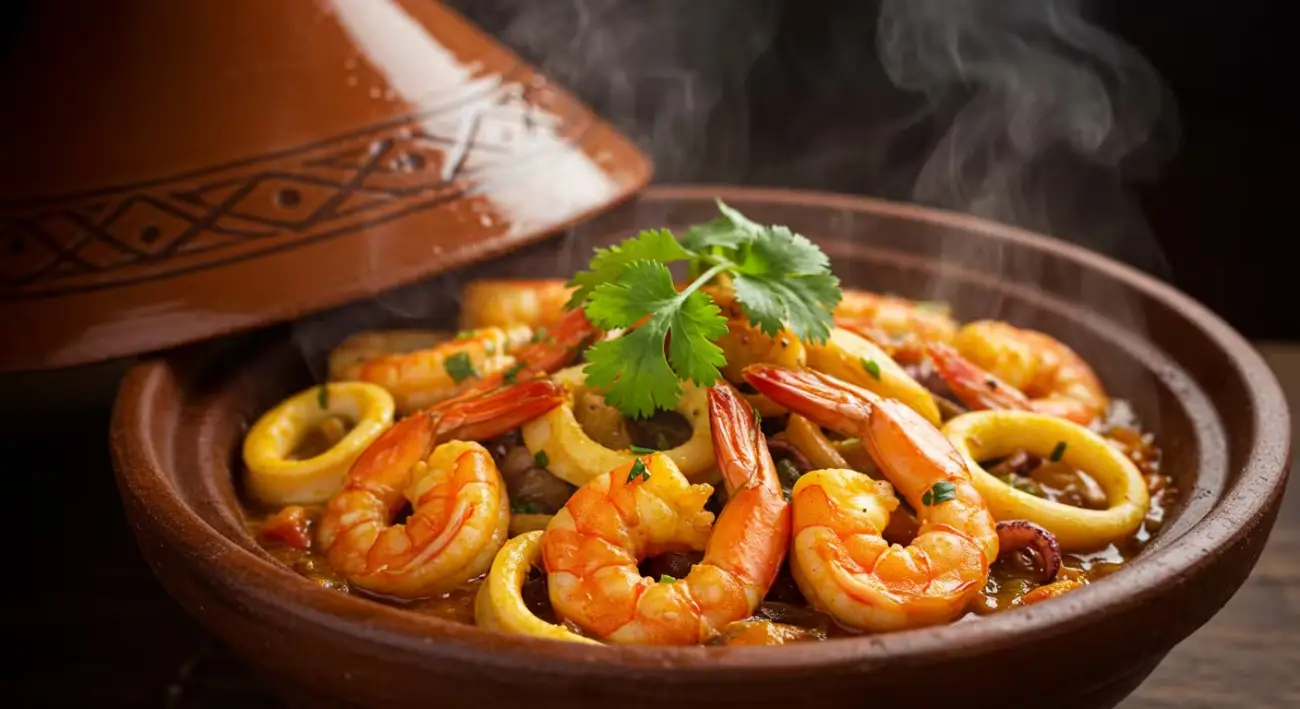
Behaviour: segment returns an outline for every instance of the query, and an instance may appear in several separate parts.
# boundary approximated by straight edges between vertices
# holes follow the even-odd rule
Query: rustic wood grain
[[[118,503],[104,439],[108,428],[107,405],[114,387],[90,377],[76,399],[87,403],[57,416],[0,414],[0,456],[10,488],[31,504],[9,504],[16,515],[0,515],[0,534],[18,543],[16,564],[27,558],[28,577],[0,588],[0,633],[9,648],[19,647],[20,663],[0,663],[0,687],[22,686],[20,706],[65,707],[269,708],[279,706],[226,650],[198,627],[166,596],[142,561]],[[1122,704],[1123,709],[1300,707],[1300,532],[1300,496],[1292,485],[1268,545],[1251,579],[1217,617],[1173,651],[1141,688]],[[1300,345],[1265,344],[1260,347],[1281,380],[1294,409],[1300,411]],[[40,386],[11,389],[19,401]]]

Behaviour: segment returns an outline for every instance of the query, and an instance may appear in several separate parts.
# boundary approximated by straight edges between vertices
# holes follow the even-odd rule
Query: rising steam
[[[1078,0],[883,0],[877,28],[877,49],[883,69],[895,86],[924,98],[919,122],[937,135],[929,154],[916,171],[911,198],[919,202],[965,212],[1064,237],[1154,270],[1163,268],[1159,252],[1127,190],[1129,181],[1149,177],[1175,144],[1176,124],[1171,96],[1153,67],[1133,49],[1084,19]]]

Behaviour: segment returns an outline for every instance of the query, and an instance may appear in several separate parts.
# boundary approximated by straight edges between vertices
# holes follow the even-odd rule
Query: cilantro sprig
[[[625,330],[622,336],[598,343],[588,350],[585,372],[588,384],[605,392],[606,401],[628,417],[643,418],[674,407],[680,397],[682,380],[709,387],[719,379],[726,357],[714,341],[727,332],[727,319],[709,294],[699,289],[719,276],[727,276],[744,316],[769,336],[787,327],[802,340],[822,343],[829,337],[833,309],[841,299],[839,281],[830,271],[829,259],[811,241],[782,226],[761,226],[719,200],[720,217],[687,230],[679,241],[668,229],[649,230],[608,249],[597,249],[587,271],[578,272],[569,285],[576,289],[567,307],[583,307],[592,323],[606,330]],[[690,282],[678,291],[668,265],[686,261]]]

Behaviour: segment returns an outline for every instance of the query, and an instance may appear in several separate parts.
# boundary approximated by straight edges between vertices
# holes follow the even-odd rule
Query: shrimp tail
[[[762,479],[768,475],[776,476],[775,464],[766,446],[762,432],[756,424],[756,419],[753,409],[730,386],[719,385],[709,388],[708,397],[712,439],[719,468],[723,476],[729,495],[733,495],[754,480]]]
[[[775,580],[786,555],[791,523],[789,506],[781,489],[776,467],[750,405],[730,385],[711,386],[708,394],[713,443],[719,466],[729,493],[729,499],[716,524],[705,554],[705,561],[725,570],[742,580],[752,611]]]
[[[567,395],[563,386],[551,381],[538,379],[486,392],[476,392],[446,401],[429,411],[437,438],[444,440],[486,440],[506,433],[560,405]]]
[[[770,365],[756,364],[746,368],[744,378],[761,393],[783,407],[798,411],[819,425],[849,436],[859,436],[862,421],[867,420],[872,409],[882,401],[877,394],[812,370],[798,371]]]
[[[941,343],[928,343],[926,350],[937,372],[958,399],[973,409],[988,410],[1017,410],[1028,411],[1032,409],[1030,400],[1016,388],[1001,380],[964,357],[954,347]]]

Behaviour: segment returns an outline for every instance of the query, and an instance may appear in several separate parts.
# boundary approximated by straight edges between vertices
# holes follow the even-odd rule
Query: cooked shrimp
[[[990,564],[998,557],[998,539],[995,522],[973,484],[963,459],[938,430],[908,407],[816,372],[799,372],[759,364],[746,370],[746,379],[768,397],[823,426],[861,438],[889,482],[876,481],[852,470],[817,470],[802,476],[792,492],[793,523],[792,572],[802,592],[813,604],[846,625],[875,632],[940,624],[959,617],[986,583]],[[910,546],[889,545],[881,535],[898,503],[895,488],[916,511],[920,528]]]
[[[398,413],[407,414],[431,406],[479,387],[484,377],[506,371],[515,364],[515,359],[506,352],[526,342],[531,335],[527,328],[516,328],[508,331],[498,328],[486,328],[465,333],[448,341],[415,351],[381,355],[339,366],[336,372],[337,378],[374,383],[388,390],[396,401]],[[358,348],[346,341],[341,347]]]
[[[704,505],[713,490],[707,485],[691,485],[667,456],[655,453],[618,468],[585,484],[556,516],[541,539],[552,606],[560,616],[580,627],[589,635],[617,643],[676,645],[700,643],[716,636],[727,624],[750,616],[767,593],[785,556],[789,540],[789,514],[775,467],[750,408],[729,386],[719,385],[708,391],[714,445],[730,498],[715,526]],[[645,557],[672,551],[702,549],[706,553],[684,579],[653,579],[641,577],[637,564]]]
[[[874,342],[895,359],[908,363],[919,361],[924,357],[924,344],[931,342],[950,343],[958,329],[946,304],[917,301],[862,291],[845,290],[841,301],[835,310],[836,324]]]
[[[359,587],[399,597],[419,597],[445,591],[485,572],[505,539],[510,514],[504,484],[490,454],[479,444],[465,441],[498,436],[560,404],[562,389],[549,381],[538,380],[479,395],[462,397],[399,421],[362,453],[349,472],[342,490],[330,499],[320,523],[318,539],[332,567]],[[398,512],[409,501],[413,511],[404,524],[392,524]]]
[[[505,328],[522,325],[534,331],[557,324],[564,315],[564,306],[574,291],[561,279],[515,280],[498,279],[472,281],[463,290],[461,296],[460,327],[466,329],[493,327]]]
[[[384,356],[405,354],[428,349],[455,339],[455,333],[443,331],[408,329],[365,331],[356,333],[348,337],[329,353],[329,366],[330,378],[336,381],[357,380],[360,366],[366,362]]]
[[[1104,413],[1109,404],[1109,400],[1093,370],[1083,359],[1066,345],[1043,333],[1017,328],[1003,322],[986,320],[969,323],[961,329],[949,347],[933,343],[927,348],[936,370],[956,396],[972,408],[1026,410],[1056,416],[1086,425]]]
[[[537,330],[527,344],[510,350],[515,362],[510,368],[498,371],[484,378],[475,388],[481,390],[487,390],[504,384],[526,381],[540,375],[557,371],[574,360],[584,347],[595,339],[601,332],[589,321],[581,307],[567,312],[550,328]]]

